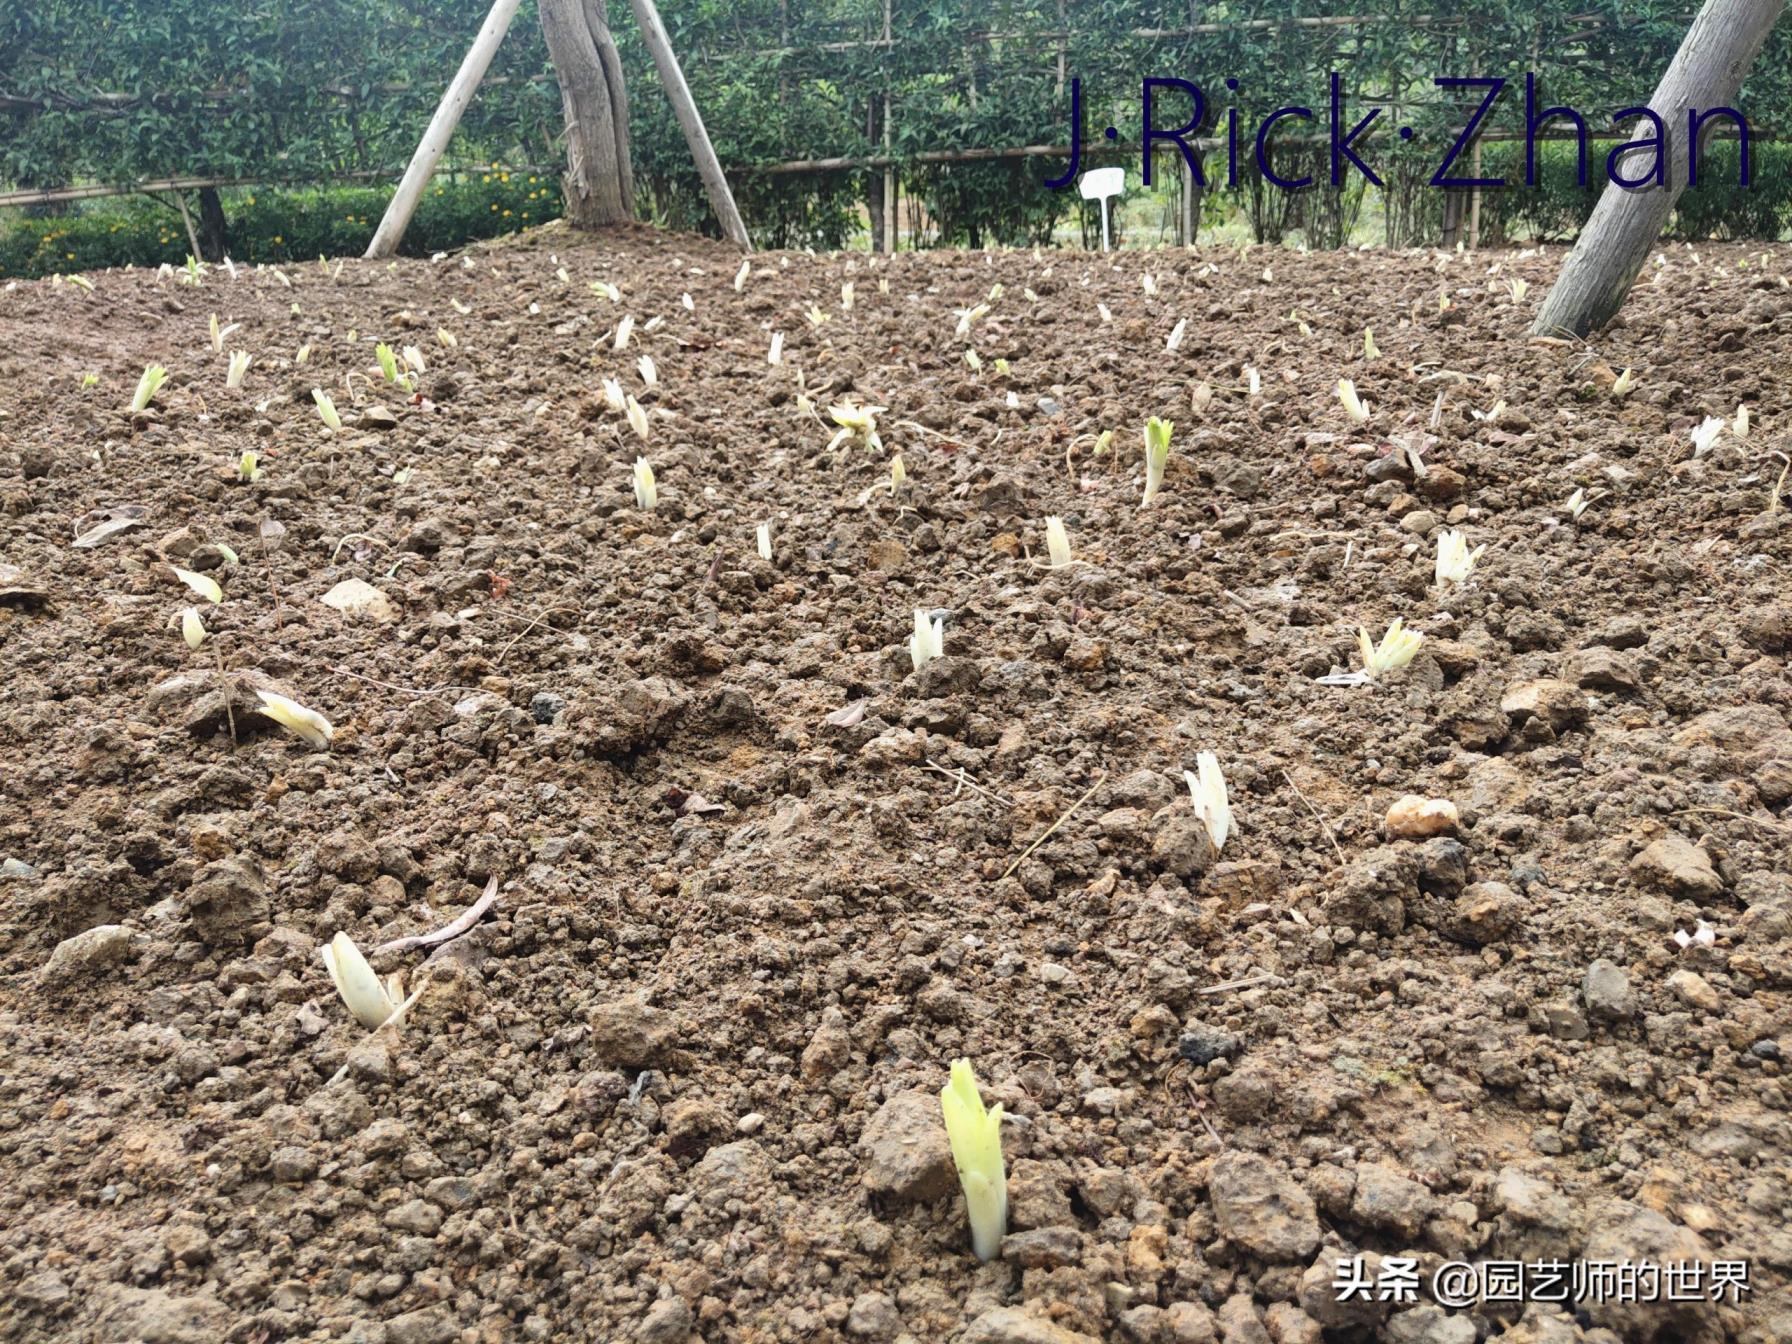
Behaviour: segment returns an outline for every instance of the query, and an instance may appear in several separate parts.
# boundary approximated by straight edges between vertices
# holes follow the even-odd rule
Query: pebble
[[[1390,838],[1413,839],[1428,839],[1455,831],[1459,821],[1458,810],[1453,802],[1445,799],[1429,798],[1419,795],[1407,795],[1398,799],[1389,807],[1384,824]]]
[[[1717,1014],[1721,1009],[1722,1003],[1721,996],[1704,978],[1691,970],[1681,969],[1668,976],[1666,987],[1686,1006],[1709,1014]]]
[[[0,860],[0,877],[11,879],[30,879],[38,876],[37,870],[29,864],[21,860],[11,857]]]
[[[1632,877],[1640,885],[1675,895],[1698,899],[1711,899],[1721,894],[1724,885],[1713,868],[1709,854],[1676,832],[1668,832],[1651,843],[1632,860],[1630,867]]]
[[[1274,1262],[1304,1261],[1320,1243],[1321,1231],[1313,1198],[1278,1165],[1258,1154],[1229,1150],[1214,1160],[1209,1179],[1209,1194],[1219,1235],[1250,1253]]]
[[[57,945],[43,969],[42,976],[45,983],[55,983],[79,976],[96,974],[122,961],[130,952],[131,932],[122,925],[101,925],[64,940]]]
[[[1590,963],[1583,981],[1582,995],[1589,1017],[1596,1021],[1613,1022],[1625,1020],[1635,1015],[1637,1010],[1636,999],[1627,974],[1612,961],[1601,958]]]
[[[552,725],[568,705],[565,697],[554,692],[542,691],[532,696],[529,707],[531,716],[537,724]]]
[[[866,1126],[860,1145],[866,1155],[861,1180],[868,1190],[901,1200],[928,1202],[945,1197],[957,1188],[957,1175],[936,1094],[925,1090],[911,1090],[898,1093],[887,1100]]]
[[[1243,1050],[1243,1041],[1237,1034],[1190,1019],[1178,1041],[1177,1049],[1181,1057],[1198,1066],[1204,1066],[1219,1058],[1233,1059]]]

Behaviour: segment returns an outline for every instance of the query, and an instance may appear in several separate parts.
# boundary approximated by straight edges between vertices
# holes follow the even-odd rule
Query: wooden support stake
[[[750,239],[680,66],[670,44],[669,37],[653,0],[630,0],[632,9],[695,161],[711,205],[726,237],[743,251],[752,251]]]
[[[480,81],[488,69],[498,47],[510,25],[521,0],[496,0],[437,108],[364,255],[370,259],[390,256],[396,251],[428,183]]]

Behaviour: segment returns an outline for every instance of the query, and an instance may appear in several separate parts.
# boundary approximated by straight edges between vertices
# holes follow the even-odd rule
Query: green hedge
[[[174,208],[140,199],[103,201],[57,214],[34,217],[18,213],[0,221],[0,277],[29,277],[131,264],[146,266],[183,263],[191,250],[182,220]],[[363,253],[393,192],[390,187],[324,187],[308,188],[251,188],[222,192],[231,257],[238,262],[290,262]],[[423,256],[532,226],[563,214],[559,180],[550,174],[492,171],[439,180],[430,186],[405,236],[402,252]]]

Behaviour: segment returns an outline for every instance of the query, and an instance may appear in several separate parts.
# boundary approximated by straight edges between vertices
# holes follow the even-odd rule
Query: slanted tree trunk
[[[1610,181],[1534,321],[1532,334],[1584,336],[1608,322],[1619,311],[1685,187],[1693,147],[1688,136],[1688,110],[1732,105],[1748,69],[1786,5],[1786,0],[1706,0],[1648,105],[1666,124],[1666,183],[1632,191]],[[1654,127],[1647,118],[1640,120],[1633,139],[1653,139]],[[1629,168],[1627,176],[1642,178],[1640,165]]]
[[[198,238],[203,260],[214,263],[222,261],[228,249],[227,221],[216,187],[203,187],[199,193]]]
[[[633,219],[635,206],[629,143],[627,100],[618,51],[607,23],[606,0],[538,0],[542,26],[563,99],[568,165],[564,180],[567,218],[575,228],[588,230]]]

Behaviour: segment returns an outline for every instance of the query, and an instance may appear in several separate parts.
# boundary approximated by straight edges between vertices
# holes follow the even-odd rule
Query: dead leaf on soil
[[[77,537],[72,544],[76,549],[90,549],[96,547],[123,530],[143,525],[148,512],[146,506],[129,505],[89,512],[76,522]]]

